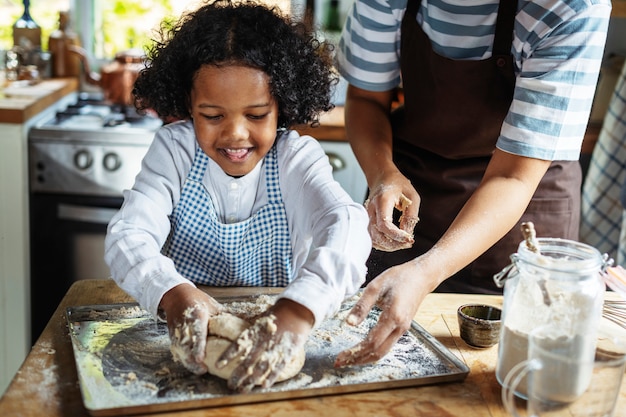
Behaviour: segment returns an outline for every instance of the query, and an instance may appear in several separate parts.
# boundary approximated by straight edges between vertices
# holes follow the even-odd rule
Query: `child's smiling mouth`
[[[253,148],[220,148],[220,153],[233,162],[237,162],[246,160],[251,153]]]

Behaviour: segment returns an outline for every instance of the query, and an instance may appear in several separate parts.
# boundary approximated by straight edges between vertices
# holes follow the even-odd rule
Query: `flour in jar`
[[[538,360],[542,367],[533,373],[531,385],[528,389],[533,397],[552,403],[566,403],[573,402],[587,390],[591,381],[595,354],[595,339],[584,335],[570,335],[551,336],[551,329],[542,328],[530,336],[529,354],[531,358]]]
[[[546,280],[544,289],[538,283],[542,276],[524,276],[513,289],[510,301],[505,296],[503,324],[499,347],[499,354],[496,375],[502,385],[510,371],[518,364],[528,359],[529,343],[529,335],[540,326],[551,325],[555,330],[549,337],[555,340],[551,350],[556,350],[557,344],[573,346],[571,351],[588,359],[593,360],[595,342],[594,323],[599,315],[592,312],[599,311],[595,292],[575,291],[563,281]],[[580,371],[573,367],[558,378],[569,381],[547,387],[546,395],[564,399],[569,396],[575,396],[583,392],[586,387],[588,375],[585,371]],[[527,399],[527,378],[524,377],[516,389],[516,395]],[[543,289],[549,294],[550,303],[546,304]],[[544,342],[549,346],[550,339]],[[575,353],[569,353],[570,358]]]
[[[593,369],[595,353],[595,338],[588,335],[557,335],[558,330],[550,326],[543,326],[528,335],[515,332],[508,328],[504,329],[503,336],[507,338],[507,348],[499,363],[501,367],[509,370],[521,362],[528,359],[526,366],[532,376],[528,378],[524,377],[516,388],[517,393],[525,398],[532,397],[553,403],[568,403],[574,401],[587,390],[591,379]]]

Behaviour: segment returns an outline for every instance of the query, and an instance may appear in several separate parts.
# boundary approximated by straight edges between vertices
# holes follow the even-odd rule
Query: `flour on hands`
[[[209,336],[206,347],[206,362],[210,373],[227,380],[230,388],[243,392],[248,392],[256,385],[270,387],[275,383],[291,378],[299,373],[305,361],[305,356],[304,344],[301,337],[289,332],[279,332],[276,323],[276,317],[272,314],[259,317],[250,325],[243,320],[231,314],[224,313],[215,317],[213,321],[209,323]],[[221,332],[223,335],[216,335],[212,332]],[[231,328],[226,332],[221,331],[225,328]]]
[[[379,250],[389,252],[410,248],[414,242],[413,230],[420,219],[418,217],[405,216],[405,211],[413,202],[402,193],[393,206],[402,213],[399,222],[400,228],[395,225],[391,216],[383,214],[385,211],[380,202],[386,189],[383,185],[374,190],[365,203],[365,207],[370,215],[370,222],[368,228],[372,241],[373,248]]]

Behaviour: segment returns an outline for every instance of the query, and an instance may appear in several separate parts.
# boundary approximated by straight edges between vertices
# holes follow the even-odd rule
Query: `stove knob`
[[[78,169],[85,170],[91,167],[93,163],[93,157],[88,150],[79,150],[74,156],[74,164]]]
[[[103,160],[103,166],[105,170],[110,171],[110,172],[115,171],[121,167],[122,163],[121,159],[118,154],[111,152],[106,154],[105,153]]]

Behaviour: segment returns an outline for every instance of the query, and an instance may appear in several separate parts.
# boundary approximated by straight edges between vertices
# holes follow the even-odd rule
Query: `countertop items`
[[[470,373],[464,381],[417,387],[382,390],[242,405],[227,405],[209,409],[212,416],[252,415],[259,416],[310,416],[323,414],[331,410],[334,416],[444,416],[504,417],[508,416],[501,404],[500,386],[496,380],[494,371],[498,345],[485,349],[472,349],[460,339],[455,308],[464,303],[482,303],[501,307],[502,297],[483,295],[431,294],[426,297],[416,317],[417,322],[470,368]],[[44,412],[48,416],[87,416],[87,412],[83,406],[65,313],[67,307],[85,305],[133,302],[112,280],[83,280],[75,283],[66,295],[46,328],[0,401],[0,415],[39,416]],[[166,412],[158,416],[205,416],[208,409]],[[205,289],[215,297],[233,295],[233,288]],[[626,386],[622,386],[617,410],[626,410]],[[258,288],[237,289],[237,295],[254,294]]]
[[[501,326],[501,309],[492,306],[481,304],[464,304],[458,308],[457,312],[461,338],[469,345],[479,348],[483,348],[490,347],[498,343]]]
[[[52,79],[39,82],[32,84],[28,81],[20,81],[14,82],[2,90],[0,90],[0,123],[9,123],[22,124],[45,110],[60,99],[77,90],[79,82],[77,78],[64,78],[62,79]]]

